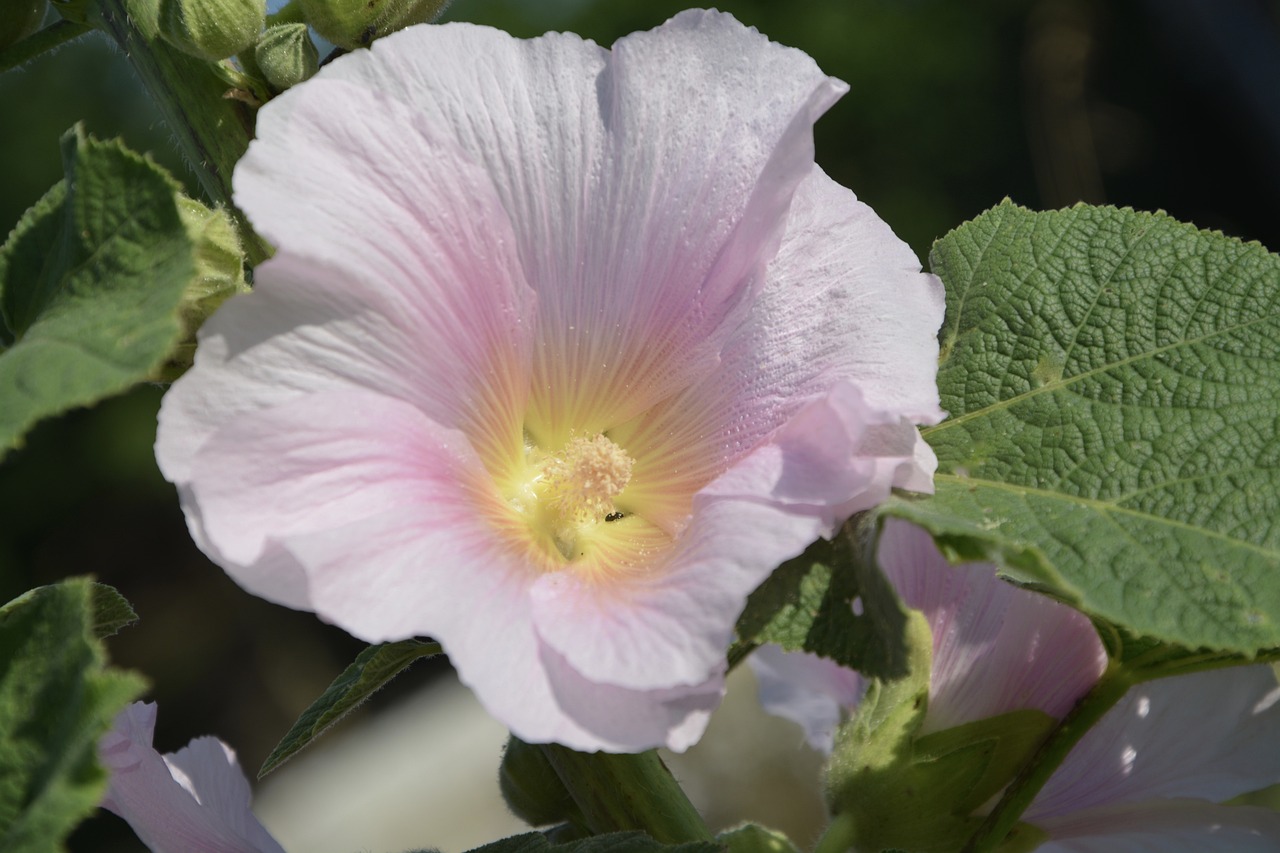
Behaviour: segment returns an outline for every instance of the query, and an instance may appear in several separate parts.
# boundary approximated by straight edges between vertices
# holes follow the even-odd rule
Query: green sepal
[[[408,666],[421,658],[438,655],[442,650],[437,643],[414,640],[406,640],[393,643],[369,646],[361,653],[302,714],[267,758],[258,773],[260,779],[307,746],[331,726],[357,707]]]
[[[26,212],[0,250],[0,455],[18,444],[23,434],[39,419],[121,392],[151,375],[162,363],[179,334],[178,305],[195,272],[194,248],[177,207],[175,182],[155,164],[118,143],[93,140],[77,128],[62,137],[65,178]]]
[[[55,853],[64,849],[62,842],[78,822],[95,810],[106,788],[106,774],[96,761],[96,743],[109,730],[117,713],[145,690],[145,682],[135,674],[105,668],[105,653],[97,635],[121,619],[117,595],[83,577],[32,590],[0,608],[0,848],[10,853]]]
[[[1053,717],[1036,710],[1021,710],[923,735],[919,733],[927,711],[932,641],[924,616],[913,612],[908,626],[910,665],[907,677],[894,681],[872,680],[855,716],[840,728],[828,770],[828,797],[832,810],[846,825],[846,833],[858,850],[875,851],[895,849],[914,853],[944,853],[960,849],[983,822],[973,813],[1001,790],[1022,770],[1057,724]]]

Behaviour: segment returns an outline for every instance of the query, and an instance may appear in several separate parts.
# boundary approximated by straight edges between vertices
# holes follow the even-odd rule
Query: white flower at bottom
[[[935,378],[942,288],[887,226],[813,164],[812,124],[846,89],[801,52],[772,43],[727,15],[693,10],[605,49],[567,34],[521,41],[494,30],[465,25],[411,27],[340,59],[262,108],[255,140],[234,174],[236,201],[277,253],[255,271],[255,292],[231,299],[202,329],[195,366],[163,400],[156,458],[179,492],[194,540],[250,592],[321,616],[369,642],[433,635],[489,711],[527,741],[618,751],[694,743],[722,694],[725,652],[747,595],[778,565],[897,487],[930,490],[934,460],[914,426],[940,419]]]
[[[154,853],[284,853],[279,844],[269,835],[250,810],[250,787],[230,747],[213,737],[196,738],[176,753],[161,755],[152,746],[157,705],[135,702],[118,714],[112,730],[98,741],[98,757],[109,774],[108,792],[100,805],[127,821],[138,837]]]
[[[1213,850],[1253,853],[1280,850],[1280,814],[1268,809],[1218,805],[1224,800],[1280,782],[1280,689],[1270,666],[1248,666],[1163,679],[1135,686],[1070,752],[1020,819],[1047,833],[1050,840],[1037,849],[1052,853],[1194,853]],[[934,634],[929,703],[921,734],[1031,707],[1061,719],[1104,673],[1106,656],[1090,622],[1077,611],[999,580],[990,564],[949,565],[924,530],[901,520],[887,519],[879,546],[879,564],[906,604],[923,612]],[[836,726],[862,699],[862,678],[828,660],[767,647],[751,656],[765,710],[801,723],[812,746],[830,752]]]

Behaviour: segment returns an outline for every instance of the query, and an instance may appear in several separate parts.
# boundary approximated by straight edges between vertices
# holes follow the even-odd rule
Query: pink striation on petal
[[[1168,798],[1194,798],[1218,802],[1280,781],[1280,687],[1270,666],[1259,665],[1215,670],[1138,684],[1081,740],[1042,789],[1023,817],[1033,823],[1101,808]]]
[[[231,749],[213,737],[198,738],[177,753],[162,756],[151,747],[156,711],[155,704],[133,703],[118,715],[113,730],[99,739],[99,759],[109,773],[109,787],[101,806],[125,819],[140,839],[155,853],[284,853],[250,811],[250,789]]]
[[[899,519],[886,519],[877,551],[880,565],[907,605],[923,612],[933,632],[933,657],[929,706],[923,731],[935,731],[1019,709],[1034,708],[1061,719],[1104,673],[1108,659],[1090,621],[1078,611],[1000,580],[990,564],[949,565],[925,530]]]

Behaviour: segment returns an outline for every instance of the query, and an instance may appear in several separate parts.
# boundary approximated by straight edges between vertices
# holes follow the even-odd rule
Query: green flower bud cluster
[[[439,16],[448,5],[448,0],[298,0],[305,18],[318,34],[339,47],[350,50],[368,46],[373,40],[413,24],[429,22]]]

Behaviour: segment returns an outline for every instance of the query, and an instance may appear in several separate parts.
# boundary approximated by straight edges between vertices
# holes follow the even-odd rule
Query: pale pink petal
[[[602,429],[637,414],[708,370],[721,343],[776,247],[791,195],[812,164],[811,124],[846,88],[824,75],[804,53],[776,45],[722,13],[694,11],[681,14],[658,29],[619,40],[610,54],[565,34],[522,42],[491,30],[460,25],[413,29],[382,40],[368,54],[325,70],[319,79],[347,78],[411,104],[488,169],[514,222],[528,280],[539,291],[541,317],[529,426],[554,441],[569,429]]]
[[[408,401],[445,425],[467,429],[483,452],[518,453],[534,320],[533,294],[524,283],[509,222],[486,173],[466,160],[453,143],[433,137],[420,118],[398,103],[338,81],[300,88],[284,107],[268,106],[258,118],[258,137],[236,171],[237,200],[249,212],[259,230],[282,245],[276,256],[256,269],[255,293],[235,298],[202,329],[196,379],[181,379],[165,400],[156,450],[162,468],[174,482],[185,482],[191,458],[218,427],[240,415],[320,389],[363,386]]]
[[[282,556],[273,548],[296,536],[341,527],[401,506],[414,507],[425,522],[447,523],[453,516],[474,517],[477,504],[467,498],[468,483],[485,481],[484,470],[470,445],[456,432],[442,429],[409,403],[355,389],[312,394],[275,407],[243,415],[208,439],[192,463],[191,501],[201,509],[200,521],[204,538],[214,546],[225,570],[251,592],[314,610],[320,593],[291,570],[282,578],[267,570]],[[380,595],[388,599],[385,589],[369,591],[368,604],[376,607]],[[367,633],[363,625],[344,625],[355,633]],[[395,627],[387,625],[378,640],[390,636]],[[375,570],[365,566],[353,575]],[[376,611],[363,621],[378,619]],[[448,499],[439,500],[442,488]]]
[[[682,750],[695,741],[722,692],[719,678],[687,690],[633,691],[587,681],[541,644],[532,626],[528,589],[535,576],[498,543],[482,519],[463,513],[426,523],[415,514],[399,508],[352,526],[293,539],[289,550],[306,566],[316,589],[316,612],[368,640],[381,639],[381,635],[429,634],[440,640],[464,683],[469,685],[486,708],[524,741],[539,743],[553,741],[581,750],[638,751],[659,744]],[[349,571],[353,563],[371,568],[363,574]]]
[[[767,712],[790,720],[800,725],[810,746],[825,753],[830,753],[833,747],[835,731],[847,714],[861,700],[863,689],[861,675],[829,659],[802,652],[785,652],[778,646],[766,645],[753,652],[748,660],[757,679],[760,703]]]
[[[1019,709],[1036,708],[1058,719],[1064,716],[1105,671],[1107,656],[1090,622],[1083,614],[1036,593],[1023,590],[999,579],[990,564],[949,565],[925,530],[907,522],[890,518],[884,524],[878,551],[880,565],[907,605],[923,612],[933,632],[933,658],[929,707],[923,730],[935,731]]]
[[[537,633],[582,675],[590,680],[632,689],[702,685],[722,663],[738,617],[749,593],[780,563],[799,553],[825,529],[819,520],[805,513],[793,514],[756,502],[707,496],[695,509],[693,520],[668,556],[648,570],[599,582],[574,572],[547,573],[534,584],[532,602]]]
[[[1280,688],[1269,665],[1214,670],[1136,685],[1076,746],[1041,791],[1023,818],[1037,824],[1047,818],[1108,806],[1164,798],[1196,798],[1218,802],[1280,781]]]
[[[215,738],[199,738],[174,755],[162,756],[151,747],[156,711],[155,704],[134,703],[119,714],[112,731],[98,741],[99,759],[109,773],[109,786],[101,806],[125,819],[138,837],[155,853],[284,853],[250,811],[250,788],[231,750]]]
[[[1036,848],[1037,853],[1207,853],[1212,850],[1228,853],[1273,853],[1280,848],[1280,813],[1266,808],[1239,806],[1223,806],[1199,800],[1172,799],[1134,805],[1103,808],[1067,815],[1043,822],[1040,826],[1051,834],[1051,840]]]
[[[944,307],[940,281],[923,273],[913,253],[872,211],[816,168],[797,188],[780,251],[768,268],[767,280],[747,319],[726,346],[714,373],[681,394],[610,433],[635,454],[648,493],[642,499],[661,504],[666,517],[674,519],[687,511],[687,497],[745,454],[809,403],[829,393],[832,385],[844,379],[855,383],[870,408],[910,424],[935,422],[941,418],[934,378],[937,360],[936,334]],[[902,487],[931,491],[931,468],[926,475],[901,482]],[[926,466],[931,453],[921,441]]]

